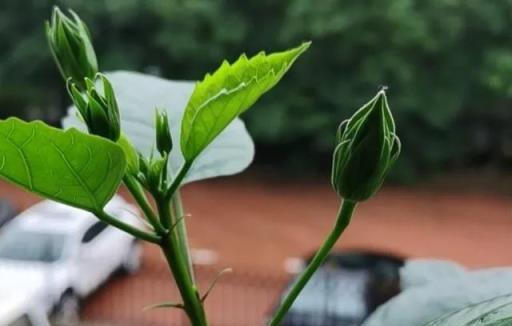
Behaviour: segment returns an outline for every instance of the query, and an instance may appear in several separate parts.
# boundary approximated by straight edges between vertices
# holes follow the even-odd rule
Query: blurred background
[[[184,189],[186,209],[192,213],[190,230],[192,245],[198,250],[197,263],[209,278],[210,272],[230,265],[240,272],[222,284],[218,300],[224,305],[213,313],[222,316],[231,302],[244,302],[257,312],[238,312],[253,319],[225,319],[217,325],[260,325],[273,306],[299,258],[305,258],[314,251],[331,225],[338,203],[328,186],[335,127],[376,93],[381,84],[389,86],[389,99],[404,149],[392,172],[388,184],[376,199],[363,205],[340,248],[350,247],[375,250],[403,257],[442,257],[473,267],[511,264],[509,235],[512,229],[512,207],[509,196],[512,171],[512,0],[453,0],[303,0],[285,1],[263,0],[112,0],[96,1],[2,0],[0,7],[0,118],[16,115],[28,120],[41,119],[58,126],[69,102],[64,85],[47,48],[43,25],[54,4],[75,10],[90,27],[101,70],[135,70],[175,80],[198,80],[218,66],[222,59],[234,60],[243,52],[252,55],[261,50],[275,51],[289,48],[307,39],[314,43],[280,84],[263,98],[243,117],[256,143],[256,163],[242,176],[198,183]],[[158,325],[156,319],[144,319],[152,312],[138,313],[141,306],[152,303],[159,286],[149,282],[154,276],[136,276],[144,281],[138,285],[128,279],[118,279],[106,293],[102,290],[85,303],[85,313],[90,319],[115,324]],[[0,196],[9,199],[19,211],[39,200],[0,182]],[[142,271],[166,279],[166,272],[154,250],[146,247]],[[126,297],[135,297],[144,288],[150,295],[132,304]],[[106,295],[127,299],[113,308]],[[125,318],[113,310],[121,308],[135,315]],[[234,283],[244,285],[237,291]]]
[[[389,85],[389,95],[404,144],[404,151],[393,173],[395,180],[412,181],[424,178],[433,173],[472,168],[506,171],[512,158],[512,111],[510,107],[512,96],[512,35],[509,30],[512,19],[512,1],[444,0],[427,2],[418,0],[324,0],[319,3],[311,0],[283,1],[262,0],[234,1],[117,0],[95,1],[3,0],[0,9],[0,46],[2,50],[0,64],[0,102],[2,116],[21,115],[27,118],[40,118],[57,124],[68,102],[63,83],[48,52],[42,26],[54,3],[77,11],[89,25],[102,70],[137,70],[179,80],[198,80],[217,67],[223,58],[234,60],[242,53],[254,54],[261,50],[274,51],[292,47],[304,40],[313,40],[314,45],[281,85],[263,98],[255,110],[248,112],[245,119],[261,153],[256,162],[271,165],[276,171],[309,174],[325,171],[332,151],[333,133],[337,124],[373,95],[380,85]],[[312,154],[319,159],[310,160]]]

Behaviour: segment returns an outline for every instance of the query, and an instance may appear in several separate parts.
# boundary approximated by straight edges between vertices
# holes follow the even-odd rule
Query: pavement
[[[214,321],[211,325],[261,325],[289,276],[284,266],[295,258],[309,255],[315,251],[333,224],[340,201],[330,188],[328,182],[311,182],[237,176],[195,183],[184,187],[183,196],[191,244],[197,254],[199,282],[203,290],[218,271],[230,266],[235,271],[231,274],[225,275],[217,293],[212,295],[207,305],[209,315]],[[449,259],[469,267],[482,267],[512,265],[512,199],[506,195],[468,189],[458,190],[386,187],[374,198],[359,205],[351,224],[336,246],[337,250],[352,248],[369,249],[409,257],[429,257]],[[158,311],[142,312],[141,307],[177,296],[167,269],[157,247],[145,245],[143,269],[138,275],[117,277],[85,302],[84,316],[91,320],[112,320],[111,324],[126,325],[186,325],[180,312]],[[0,197],[11,198],[22,210],[41,199],[0,181]]]

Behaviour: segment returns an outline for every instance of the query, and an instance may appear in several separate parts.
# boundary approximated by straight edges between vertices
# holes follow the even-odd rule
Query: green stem
[[[142,210],[148,221],[154,228],[159,234],[164,234],[165,230],[153,210],[145,194],[143,189],[137,181],[131,176],[126,175],[123,177],[123,181],[129,191]]]
[[[190,162],[185,162],[174,179],[171,185],[167,190],[165,196],[165,197],[169,202],[175,193],[179,188],[183,180],[187,174],[191,167],[193,163],[193,161],[188,161]]]
[[[135,227],[120,220],[110,215],[104,211],[101,211],[94,214],[102,221],[108,224],[124,231],[140,239],[157,244],[160,244],[161,240],[162,240],[160,236],[145,231]]]
[[[176,233],[172,230],[167,236],[163,237],[160,245],[165,255],[179,291],[183,300],[184,309],[193,326],[208,326],[203,304],[201,300],[200,296],[188,270],[188,265],[183,253],[180,249],[180,241]],[[171,216],[169,201],[165,200],[157,200],[157,204],[161,217],[170,220]]]
[[[335,226],[314,257],[298,279],[293,285],[290,292],[287,295],[276,312],[273,318],[268,325],[271,326],[278,326],[289,310],[300,293],[323,262],[339,238],[350,222],[356,203],[349,201],[344,201],[338,214]]]
[[[176,228],[177,236],[180,242],[180,247],[182,254],[186,261],[190,275],[192,280],[195,281],[195,279],[190,252],[190,247],[188,241],[187,231],[186,224],[180,191],[176,190],[175,194],[172,198],[172,205],[174,209],[177,223]]]

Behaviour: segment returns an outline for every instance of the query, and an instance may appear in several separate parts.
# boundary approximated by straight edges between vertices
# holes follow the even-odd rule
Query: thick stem
[[[300,293],[323,262],[339,238],[350,222],[351,216],[357,203],[349,201],[344,201],[339,211],[335,226],[322,245],[310,263],[293,285],[290,291],[280,305],[273,318],[268,325],[271,326],[278,326],[289,310]]]
[[[180,248],[180,241],[173,229],[169,234],[163,238],[160,245],[165,255],[179,291],[183,300],[184,309],[193,326],[206,326],[208,325],[202,301],[195,285],[188,270],[188,264]],[[169,202],[165,200],[158,200],[157,203],[161,217],[170,220],[171,216]]]
[[[190,246],[189,246],[187,233],[186,224],[180,191],[176,190],[175,194],[172,198],[172,204],[175,213],[176,229],[177,236],[179,240],[180,244],[180,248],[183,256],[186,261],[189,272],[191,278],[195,283],[195,279],[190,252]]]

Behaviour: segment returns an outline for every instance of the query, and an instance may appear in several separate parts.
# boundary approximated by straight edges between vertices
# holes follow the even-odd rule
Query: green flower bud
[[[98,92],[97,87],[91,79],[85,77],[84,82],[86,87],[85,91],[81,92],[73,81],[69,78],[67,84],[68,92],[89,130],[89,133],[101,136],[117,142],[120,137],[120,123],[119,110],[113,89],[107,78],[103,75],[98,73],[95,77],[100,80],[103,87],[102,93]]]
[[[172,139],[169,127],[169,123],[167,113],[164,111],[157,110],[155,115],[156,119],[156,141],[157,149],[162,156],[168,155],[171,152],[173,145]]]
[[[70,10],[71,18],[63,14],[58,7],[54,7],[51,20],[46,22],[46,32],[48,43],[55,61],[61,73],[65,80],[71,79],[78,85],[81,90],[85,89],[84,78],[88,78],[93,79],[98,71],[97,59],[90,38],[90,34],[86,26],[78,16]]]
[[[381,186],[390,168],[399,155],[401,146],[399,139],[395,133],[395,125],[386,98],[385,91],[381,90],[373,99],[362,107],[349,119],[341,123],[336,136],[336,146],[334,152],[331,182],[334,189],[339,195],[347,200],[358,202],[370,198]]]
[[[167,163],[167,160],[163,158],[153,158],[149,163],[149,167],[147,174],[147,183],[150,190],[154,192],[158,192],[162,183],[163,172]]]
[[[138,164],[139,168],[139,172],[136,176],[139,182],[146,188],[148,188],[148,181],[149,167],[150,163],[146,159],[141,153],[138,153],[138,158],[139,162]]]

